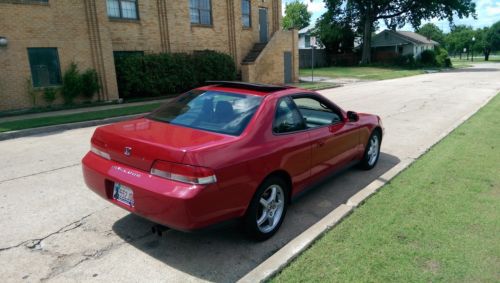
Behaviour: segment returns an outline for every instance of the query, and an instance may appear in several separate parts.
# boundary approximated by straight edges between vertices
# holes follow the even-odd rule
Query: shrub
[[[99,80],[97,72],[93,69],[88,69],[83,73],[81,75],[81,80],[82,88],[81,92],[86,99],[91,100],[95,93],[97,93],[100,89],[100,88]]]
[[[134,55],[117,60],[116,65],[117,77],[120,96],[124,98],[158,96],[163,95],[180,93],[201,85],[208,80],[236,80],[236,67],[232,58],[226,54],[214,51],[205,50],[197,52],[193,54],[177,53],[166,53],[139,55]]]
[[[412,68],[416,66],[415,58],[414,58],[413,54],[410,54],[401,56],[395,58],[394,64],[401,67],[407,67]]]
[[[446,49],[445,49],[438,46],[435,48],[436,58],[436,62],[437,66],[442,67],[452,67],[452,64],[447,52]]]
[[[419,62],[423,65],[428,66],[436,66],[437,62],[436,61],[436,53],[432,50],[425,50],[420,54],[419,58]]]
[[[43,89],[43,98],[45,101],[49,106],[50,107],[56,98],[57,90],[56,88],[52,87],[47,87]]]
[[[32,103],[33,108],[34,107],[36,107],[37,103],[37,96],[38,94],[36,90],[34,89],[31,78],[27,78],[25,82],[26,86],[26,91]]]
[[[81,77],[79,73],[77,65],[73,61],[63,75],[63,83],[61,91],[65,104],[72,104],[74,99],[82,93],[82,82]]]

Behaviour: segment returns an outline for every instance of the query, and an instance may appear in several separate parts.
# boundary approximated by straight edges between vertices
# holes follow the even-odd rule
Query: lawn
[[[272,280],[274,282],[440,282],[500,282],[500,143],[500,128],[498,124],[500,117],[500,94],[486,106],[383,188],[335,228],[327,233]]]
[[[334,83],[320,82],[301,82],[299,83],[290,84],[288,85],[292,86],[305,89],[314,90],[319,90],[337,87],[340,85]]]
[[[403,77],[416,75],[424,73],[424,71],[419,69],[405,69],[394,67],[327,67],[323,68],[314,68],[314,76],[317,77],[344,78],[355,78],[365,80],[381,80],[398,78]],[[300,69],[300,76],[311,76],[311,69]]]
[[[468,61],[464,55],[461,60],[459,57],[457,57],[451,58],[452,63],[454,68],[458,68],[469,67],[473,65],[471,64],[484,63],[500,63],[500,56],[496,56],[492,55],[494,56],[490,56],[489,61],[485,61],[483,57],[476,56],[475,55],[473,63],[470,59]]]
[[[155,103],[153,104],[135,106],[130,106],[121,108],[97,111],[91,111],[84,113],[72,114],[50,117],[36,118],[0,123],[0,132],[3,132],[17,130],[47,126],[69,123],[80,122],[85,121],[102,119],[121,116],[137,114],[149,112],[159,107],[162,103]]]

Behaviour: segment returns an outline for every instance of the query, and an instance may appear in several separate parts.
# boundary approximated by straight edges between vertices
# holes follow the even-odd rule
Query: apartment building
[[[27,92],[28,78],[35,89],[60,85],[62,74],[71,62],[76,62],[80,69],[93,68],[98,72],[102,88],[96,99],[103,100],[119,99],[114,62],[116,57],[134,53],[187,52],[209,49],[229,54],[234,60],[244,81],[267,83],[284,83],[298,80],[298,69],[297,30],[284,31],[281,27],[281,0],[0,0],[0,111],[32,107],[32,101]],[[39,98],[39,105],[43,105]]]

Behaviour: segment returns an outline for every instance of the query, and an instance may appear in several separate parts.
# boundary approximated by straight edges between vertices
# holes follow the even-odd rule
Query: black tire
[[[290,189],[286,181],[281,178],[275,176],[271,176],[264,181],[259,187],[253,197],[247,210],[244,220],[245,229],[248,235],[255,240],[262,241],[266,240],[273,236],[279,229],[285,217],[288,206],[288,197]],[[268,225],[269,230],[265,229],[264,224],[258,225],[257,221],[264,215],[264,206],[261,202],[261,198],[267,200],[267,197],[271,198],[272,189],[273,185],[276,189],[276,198],[280,198],[283,204],[279,219],[274,219],[274,221],[266,220]],[[265,215],[271,215],[271,207],[266,211],[270,211]],[[277,218],[278,212],[273,215]],[[279,208],[275,208],[275,212],[279,210]],[[278,187],[281,188],[281,192],[277,192],[279,191]],[[281,196],[277,195],[280,193],[282,194]]]
[[[370,170],[375,167],[378,161],[380,155],[381,139],[381,135],[379,131],[375,130],[370,136],[366,145],[363,157],[359,165],[360,168],[364,170]],[[376,157],[373,160],[373,156],[371,151],[370,153],[370,149],[374,140],[375,138],[377,143]]]

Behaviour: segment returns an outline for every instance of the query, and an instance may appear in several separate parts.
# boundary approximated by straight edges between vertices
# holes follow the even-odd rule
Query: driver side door
[[[359,133],[352,122],[345,121],[340,110],[333,107],[328,103],[312,95],[301,95],[293,99],[306,123],[312,148],[311,163],[311,178],[323,177],[340,168],[346,165],[355,158],[359,141]]]

